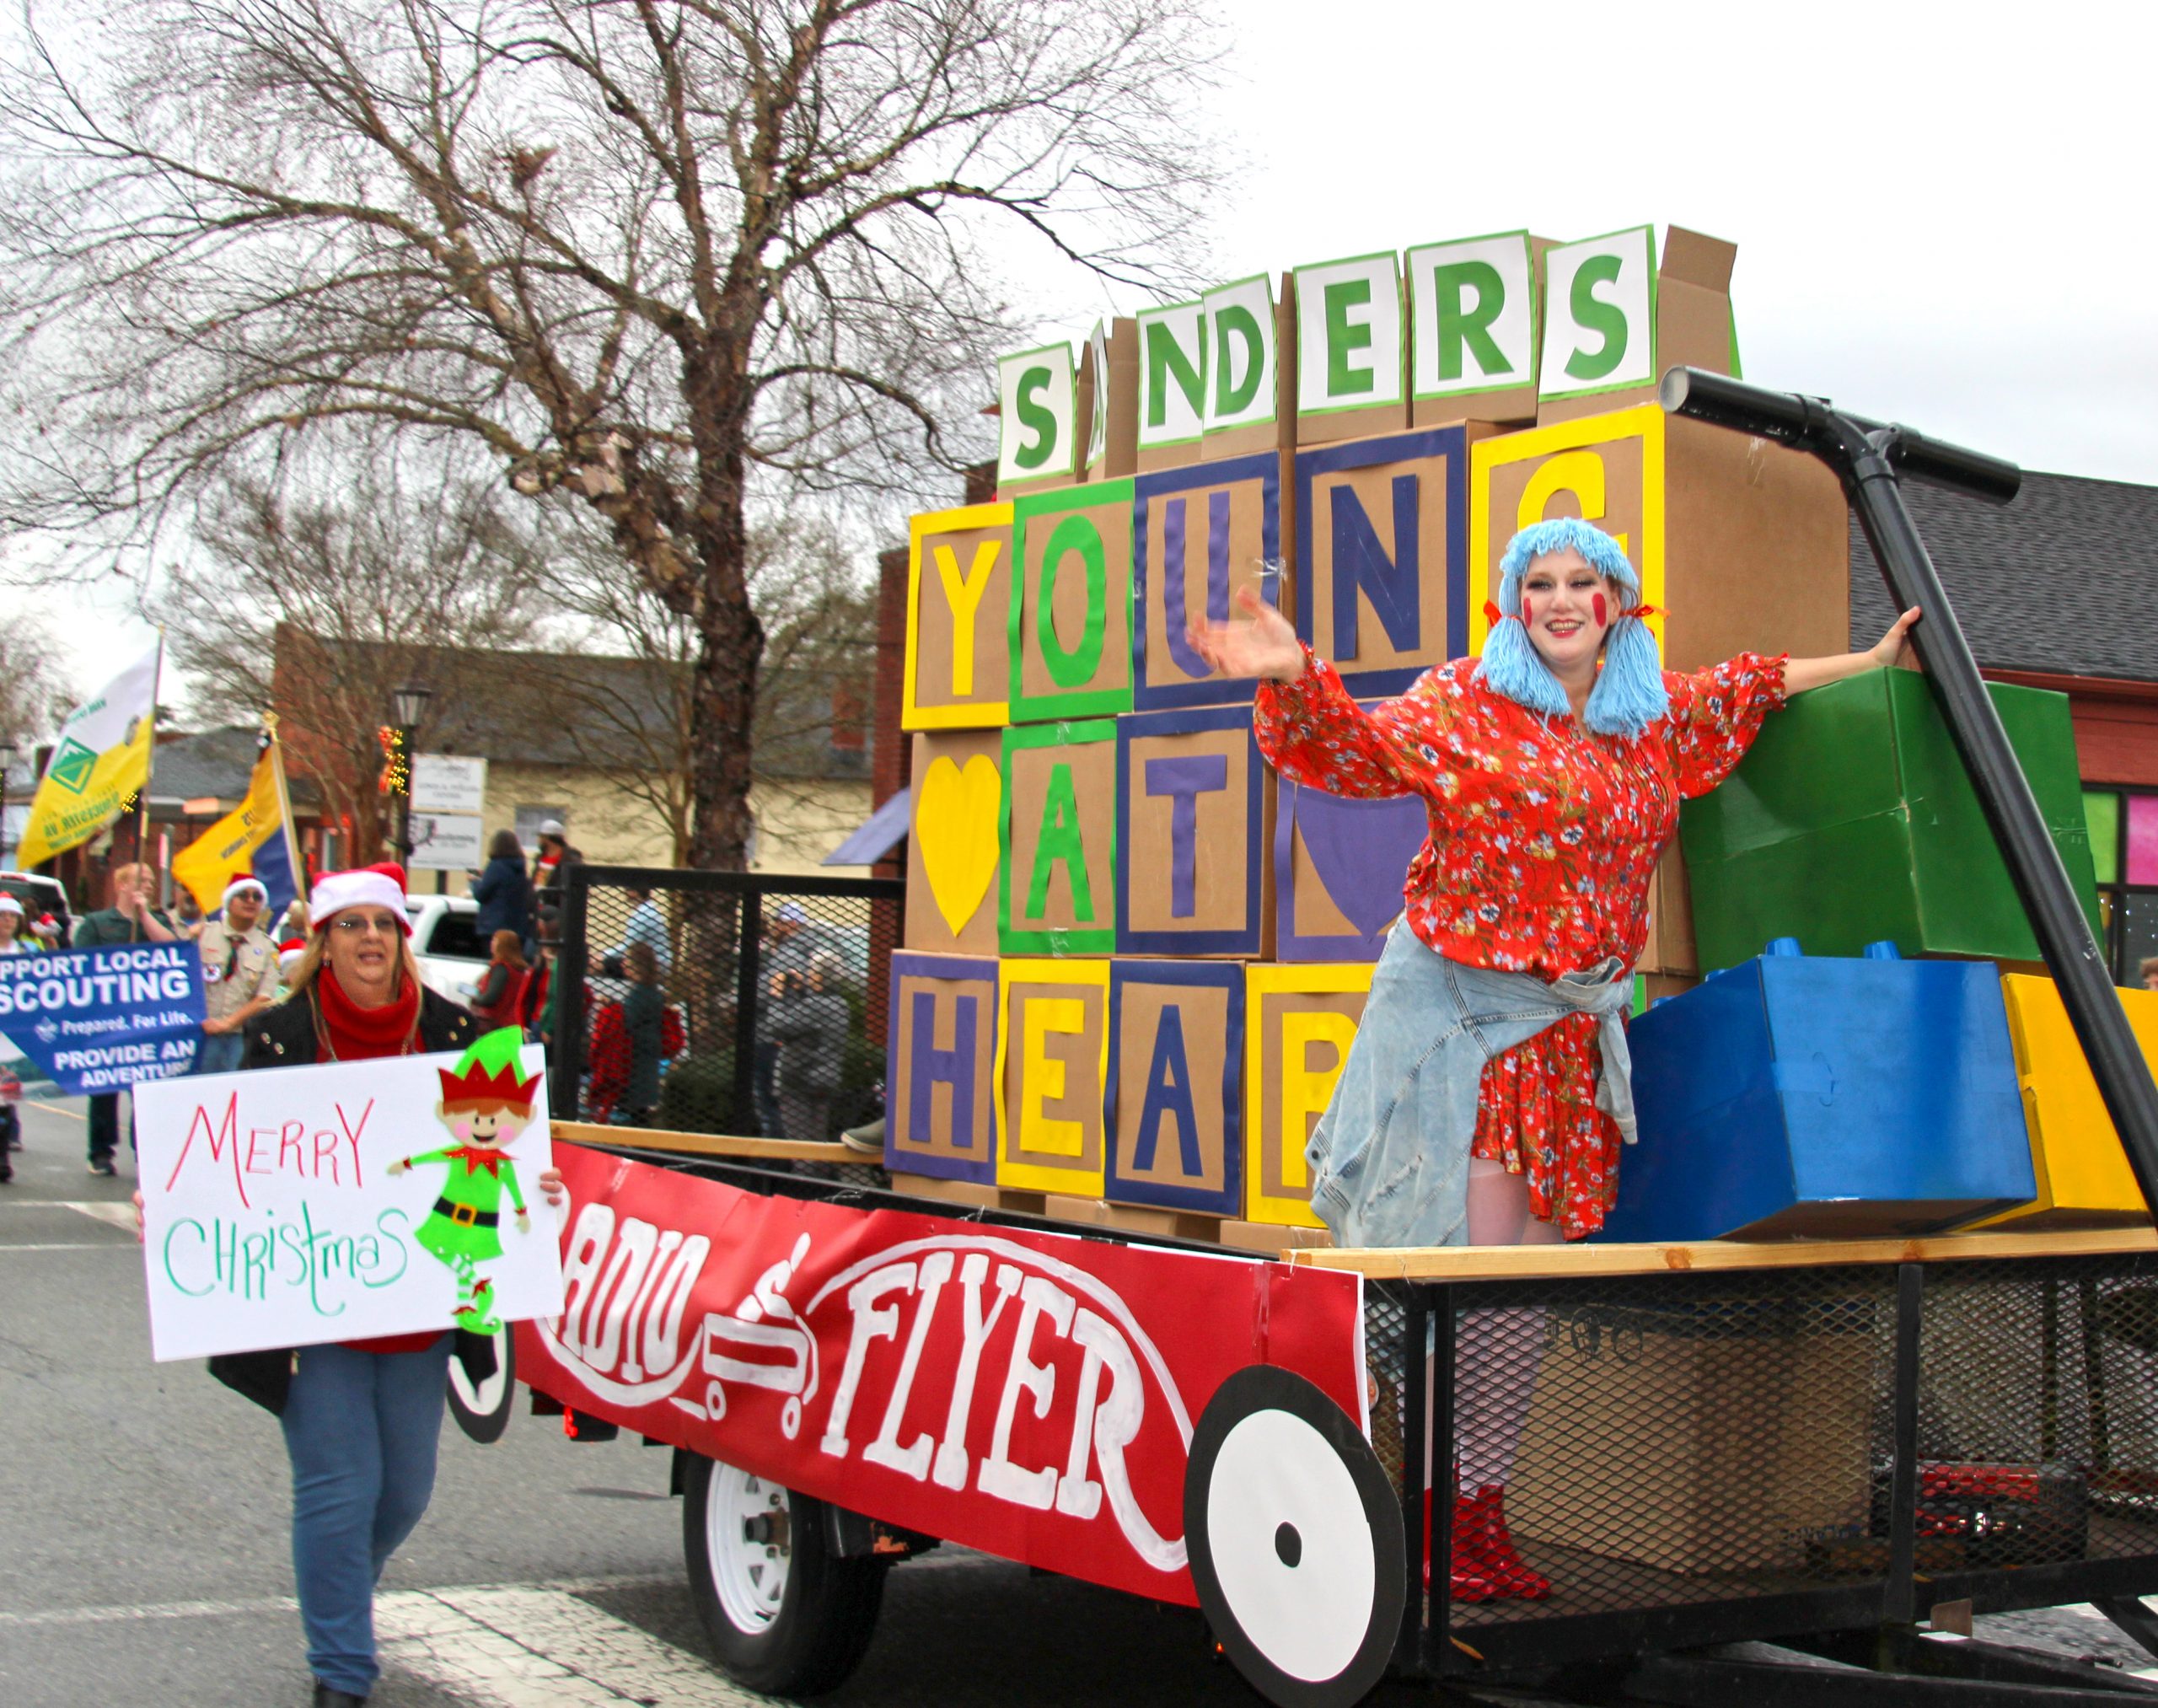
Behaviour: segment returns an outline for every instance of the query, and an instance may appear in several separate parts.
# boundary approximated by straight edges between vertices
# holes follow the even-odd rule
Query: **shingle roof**
[[[2059,475],[2026,474],[2016,500],[2004,507],[1915,482],[1904,483],[1904,497],[1978,661],[1983,667],[2158,682],[2158,487]],[[1851,524],[1851,636],[1855,648],[1873,645],[1892,620],[1892,600],[1855,516]]]
[[[248,726],[227,726],[160,741],[155,747],[150,792],[154,800],[185,800],[208,798],[236,800],[245,795],[259,749],[260,730]],[[319,791],[310,779],[288,776],[288,790],[296,809],[319,805]]]

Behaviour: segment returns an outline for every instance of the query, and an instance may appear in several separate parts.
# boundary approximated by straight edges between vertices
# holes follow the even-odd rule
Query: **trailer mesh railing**
[[[900,881],[585,866],[572,868],[558,923],[557,975],[563,980],[550,1039],[552,1107],[562,1118],[694,1132],[824,1141],[883,1114],[885,1007],[890,954],[899,941]]]

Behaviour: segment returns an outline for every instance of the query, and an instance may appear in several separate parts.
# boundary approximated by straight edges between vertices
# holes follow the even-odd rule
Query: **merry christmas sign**
[[[136,1096],[153,1351],[158,1361],[462,1327],[490,1333],[502,1321],[556,1314],[563,1302],[556,1219],[537,1183],[551,1162],[543,1052],[506,1029],[486,1035],[462,1055],[448,1053],[185,1078],[138,1085]]]

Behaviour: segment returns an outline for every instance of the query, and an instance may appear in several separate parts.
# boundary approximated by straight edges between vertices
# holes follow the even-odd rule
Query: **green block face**
[[[2040,953],[1990,828],[1926,682],[1914,672],[1876,671],[1801,695],[1767,722],[1746,759],[1723,787],[1682,808],[1682,837],[1692,889],[1695,931],[1704,970],[1729,967],[1758,953],[1771,937],[1794,936],[1812,955],[1851,956],[1871,941],[1892,940],[1903,952],[2033,961]],[[2094,933],[2098,927],[2095,883],[2068,702],[2064,696],[2004,685],[1988,686]]]
[[[1003,733],[1003,805],[1000,834],[998,924],[1000,953],[1008,955],[1108,955],[1116,946],[1116,850],[1115,719],[1010,727]]]
[[[1020,497],[1013,504],[1015,581],[1009,604],[1010,717],[1015,724],[1111,715],[1132,709],[1131,600],[1133,481],[1127,478]]]

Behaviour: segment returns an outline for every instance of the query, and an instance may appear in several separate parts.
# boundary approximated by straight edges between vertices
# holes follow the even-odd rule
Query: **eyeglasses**
[[[372,931],[384,936],[396,934],[401,928],[395,916],[362,916],[347,914],[339,916],[332,922],[334,929],[346,935],[356,936]]]

